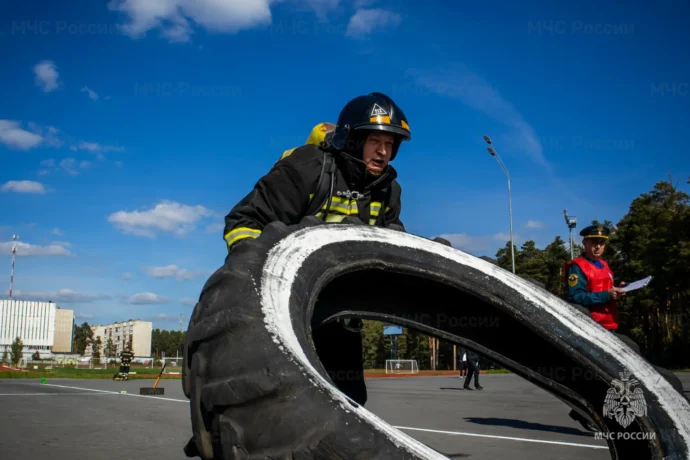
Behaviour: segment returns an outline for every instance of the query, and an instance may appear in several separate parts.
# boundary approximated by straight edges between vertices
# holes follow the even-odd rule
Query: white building
[[[135,357],[151,357],[152,322],[135,319],[106,325],[95,325],[91,326],[93,333],[93,340],[96,341],[99,336],[101,339],[101,356],[105,357],[106,347],[110,338],[115,348],[115,356],[118,357],[121,352],[129,345]],[[85,356],[92,356],[92,347],[88,346],[85,352]]]
[[[36,351],[48,353],[54,343],[56,310],[56,304],[52,302],[36,302],[12,300],[0,300],[0,354],[6,350],[10,353],[11,345],[18,336],[24,344],[23,354],[32,354]]]
[[[72,352],[74,331],[74,321],[75,319],[73,310],[57,307],[55,318],[55,327],[54,342],[51,349],[53,353],[68,353]]]

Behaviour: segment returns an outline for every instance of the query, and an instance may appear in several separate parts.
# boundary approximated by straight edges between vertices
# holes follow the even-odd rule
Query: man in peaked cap
[[[614,275],[608,264],[602,257],[610,235],[610,229],[603,225],[592,225],[583,229],[580,234],[583,238],[584,254],[564,264],[564,281],[566,285],[566,297],[569,302],[586,308],[593,320],[609,331],[617,334],[618,338],[641,356],[640,347],[629,337],[616,333],[619,325],[617,302],[625,296],[626,292],[621,289],[626,283],[621,282],[618,287],[614,287]],[[653,367],[683,395],[683,385],[679,378],[669,370],[653,365]],[[591,431],[597,431],[597,427],[588,419],[573,409],[568,415],[580,423],[587,429]]]
[[[610,233],[610,229],[602,225],[592,225],[583,229],[580,234],[583,238],[584,254],[566,263],[563,271],[565,276],[567,301],[586,307],[589,311],[591,317],[605,329],[615,331],[618,327],[618,316],[617,301],[624,297],[626,293],[619,287],[614,287],[614,275],[607,262],[602,258]],[[621,282],[620,286],[626,284]]]
[[[614,332],[618,329],[618,317],[617,300],[625,296],[625,292],[619,288],[614,287],[614,275],[607,262],[602,258],[611,230],[602,225],[592,225],[583,229],[580,234],[583,238],[584,254],[566,263],[563,270],[566,287],[566,298],[570,302],[586,308],[593,320],[609,331]],[[573,408],[569,414],[571,418],[577,421],[589,431],[597,431],[596,425]]]

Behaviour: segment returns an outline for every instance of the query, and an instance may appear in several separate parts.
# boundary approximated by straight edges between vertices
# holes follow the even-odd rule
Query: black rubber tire
[[[319,361],[311,335],[312,328],[341,317],[373,319],[406,326],[472,350],[518,374],[589,415],[603,432],[653,433],[653,439],[640,440],[628,437],[608,440],[612,458],[688,459],[690,450],[690,404],[640,356],[571,305],[505,270],[444,244],[400,232],[361,225],[324,225],[317,218],[306,218],[298,225],[269,224],[258,239],[245,241],[231,252],[225,263],[206,283],[189,322],[182,374],[183,391],[189,399],[193,436],[185,448],[187,456],[214,459],[431,459],[447,458],[388,425],[338,391]],[[625,427],[602,415],[602,404],[613,379],[632,368],[646,399],[647,412]],[[358,282],[356,290],[346,288]]]

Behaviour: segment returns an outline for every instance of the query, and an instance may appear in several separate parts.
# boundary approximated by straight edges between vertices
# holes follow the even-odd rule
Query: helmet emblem
[[[387,111],[381,107],[376,103],[375,103],[371,113],[370,116],[371,117],[377,116],[388,115]]]

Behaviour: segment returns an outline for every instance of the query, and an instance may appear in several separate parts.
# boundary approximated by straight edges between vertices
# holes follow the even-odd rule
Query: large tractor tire
[[[359,221],[324,225],[316,218],[306,218],[298,225],[269,224],[259,238],[245,241],[230,253],[225,264],[206,283],[190,320],[184,354],[183,389],[190,402],[193,436],[185,448],[186,455],[206,459],[392,459],[443,459],[447,458],[389,425],[338,390],[319,359],[311,330],[342,317],[372,319],[405,326],[473,350],[537,385],[590,417],[602,432],[618,433],[607,440],[613,459],[690,459],[690,404],[648,361],[576,308],[535,285],[488,262],[437,242],[402,232],[363,225]],[[626,388],[643,409],[626,420],[605,415],[604,405],[611,388]]]

